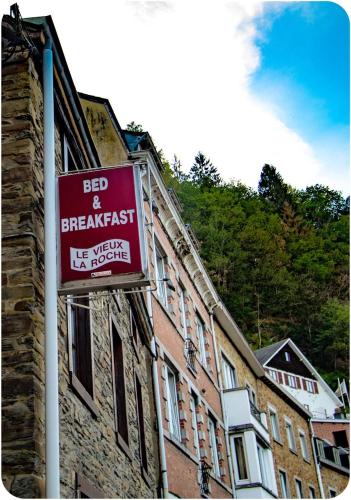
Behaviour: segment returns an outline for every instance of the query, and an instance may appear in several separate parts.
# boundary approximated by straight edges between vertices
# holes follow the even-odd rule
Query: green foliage
[[[136,122],[132,121],[131,122],[127,124],[126,129],[127,130],[131,132],[144,132],[143,127],[141,124],[137,124]]]
[[[348,314],[349,264],[349,219],[348,200],[344,200],[341,194],[323,186],[317,185],[298,191],[287,185],[275,168],[269,165],[264,165],[257,192],[240,183],[223,183],[209,160],[199,153],[188,177],[183,172],[177,158],[164,174],[167,184],[175,190],[183,206],[183,217],[186,223],[190,223],[201,244],[200,253],[208,271],[222,299],[254,349],[288,337],[292,338],[333,386],[337,377],[348,378]]]
[[[191,181],[196,185],[203,189],[210,189],[217,186],[221,183],[221,178],[215,166],[211,163],[210,159],[206,158],[202,152],[199,152],[195,158],[195,161],[190,170],[189,176]]]

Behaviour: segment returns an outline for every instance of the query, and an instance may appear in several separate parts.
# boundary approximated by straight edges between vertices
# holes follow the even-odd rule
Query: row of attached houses
[[[108,99],[76,92],[51,16],[22,20],[16,6],[3,19],[2,110],[2,459],[2,483],[12,495],[22,498],[47,497],[46,466],[45,396],[50,389],[45,383],[44,262],[44,102],[43,47],[53,54],[54,142],[56,175],[70,175],[80,171],[133,164],[140,171],[146,253],[151,281],[150,286],[119,289],[111,286],[104,290],[58,295],[59,473],[61,498],[325,498],[341,493],[347,485],[349,447],[348,420],[339,418],[341,403],[291,340],[254,353],[218,296],[201,260],[195,236],[182,220],[178,197],[163,184],[163,165],[149,134],[122,129]],[[68,199],[76,194],[67,191]]]

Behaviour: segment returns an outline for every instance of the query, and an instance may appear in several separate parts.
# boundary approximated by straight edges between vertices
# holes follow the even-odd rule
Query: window
[[[94,394],[93,369],[93,353],[91,327],[91,322],[89,306],[89,298],[83,296],[72,298],[68,297],[68,323],[69,341],[70,369],[72,385],[78,394],[89,407],[96,412],[96,407],[93,402]]]
[[[287,351],[285,351],[284,354],[285,361],[290,362],[291,360],[291,356],[289,352]]]
[[[271,375],[271,378],[277,382],[279,382],[278,375],[277,371],[275,370],[270,369],[268,370],[270,377]]]
[[[180,286],[179,306],[180,310],[180,323],[185,337],[187,337],[187,327],[186,310],[185,293],[186,293],[182,286],[181,288]]]
[[[222,356],[222,363],[223,385],[223,389],[232,389],[236,387],[237,386],[236,379],[236,374],[235,369],[229,362],[223,354]]]
[[[330,488],[329,486],[329,498],[332,498],[337,496],[337,492],[334,488]]]
[[[333,433],[335,445],[338,447],[349,448],[349,445],[347,436],[347,432],[345,430],[342,430],[338,431],[334,431]]]
[[[314,393],[314,385],[313,381],[305,379],[305,382],[306,390],[311,393]]]
[[[250,402],[256,407],[257,405],[257,399],[256,394],[251,385],[247,383],[246,384],[246,389],[247,387]]]
[[[313,486],[309,486],[309,498],[314,499],[316,498],[315,489]]]
[[[136,376],[135,380],[136,392],[136,405],[138,422],[139,434],[139,446],[140,458],[141,464],[143,469],[147,472],[147,457],[145,436],[144,419],[142,397],[142,392],[141,385],[137,376]]]
[[[72,153],[72,151],[66,136],[64,136],[63,139],[63,171],[66,172],[74,171],[78,170],[77,162],[76,161]]]
[[[248,472],[245,452],[243,435],[233,436],[233,454],[235,461],[235,465],[234,470],[237,481],[243,481],[248,480]]]
[[[190,397],[190,406],[192,425],[194,441],[194,449],[195,447],[197,457],[200,458],[200,454],[199,437],[198,431],[197,418],[196,410],[198,403],[198,399],[197,397],[193,392]]]
[[[127,403],[125,387],[124,365],[123,354],[123,346],[122,341],[119,335],[113,319],[111,318],[112,351],[112,366],[114,391],[115,409],[115,419],[118,442],[126,453],[129,440],[128,435],[128,426]]]
[[[258,454],[259,462],[261,477],[262,484],[266,487],[269,488],[270,484],[270,469],[268,459],[268,452],[267,448],[263,447],[258,441],[257,444],[257,450]]]
[[[301,429],[299,432],[299,437],[302,455],[305,460],[309,460],[309,455],[308,451],[306,438],[305,434]]]
[[[272,435],[275,440],[280,441],[280,437],[279,424],[278,417],[276,412],[273,408],[269,408],[269,418],[271,426],[272,431]]]
[[[291,375],[287,375],[287,385],[288,385],[293,388],[298,388],[298,384],[297,377]]]
[[[164,251],[161,248],[159,244],[155,241],[156,270],[156,280],[157,292],[160,299],[163,305],[167,307],[167,292],[166,273],[165,269],[166,259]]]
[[[292,424],[290,420],[286,419],[285,418],[285,423],[286,427],[287,437],[290,450],[294,451],[295,453],[296,449],[296,445],[293,430]]]
[[[279,473],[280,484],[281,488],[282,498],[289,498],[288,489],[287,476],[285,471],[280,470]]]
[[[197,335],[199,343],[200,359],[200,360],[203,365],[207,367],[207,362],[205,346],[204,329],[204,325],[199,315],[196,315]]]
[[[295,478],[295,485],[297,498],[304,498],[302,486],[302,483],[300,479]]]
[[[178,403],[177,386],[177,382],[178,378],[176,372],[167,365],[166,369],[167,373],[166,375],[167,391],[167,397],[169,417],[169,432],[176,440],[181,441],[180,427],[179,412]]]
[[[211,417],[209,417],[209,434],[211,450],[211,454],[213,470],[216,476],[220,478],[220,473],[218,455],[216,437],[216,421]]]

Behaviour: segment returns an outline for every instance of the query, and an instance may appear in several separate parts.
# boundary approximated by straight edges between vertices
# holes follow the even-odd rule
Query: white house
[[[286,339],[270,345],[254,352],[258,360],[263,366],[269,376],[282,385],[302,404],[311,412],[314,418],[321,419],[333,419],[340,414],[340,410],[342,403],[332,390],[291,339]]]

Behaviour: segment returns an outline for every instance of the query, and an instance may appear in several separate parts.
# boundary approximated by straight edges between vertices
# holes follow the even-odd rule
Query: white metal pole
[[[54,116],[53,60],[53,56],[51,40],[47,38],[43,53],[43,77],[44,99],[44,212],[45,292],[45,415],[46,461],[46,498],[60,498],[59,451],[59,418],[58,381],[57,302],[57,277],[56,254],[56,192],[55,159]]]

